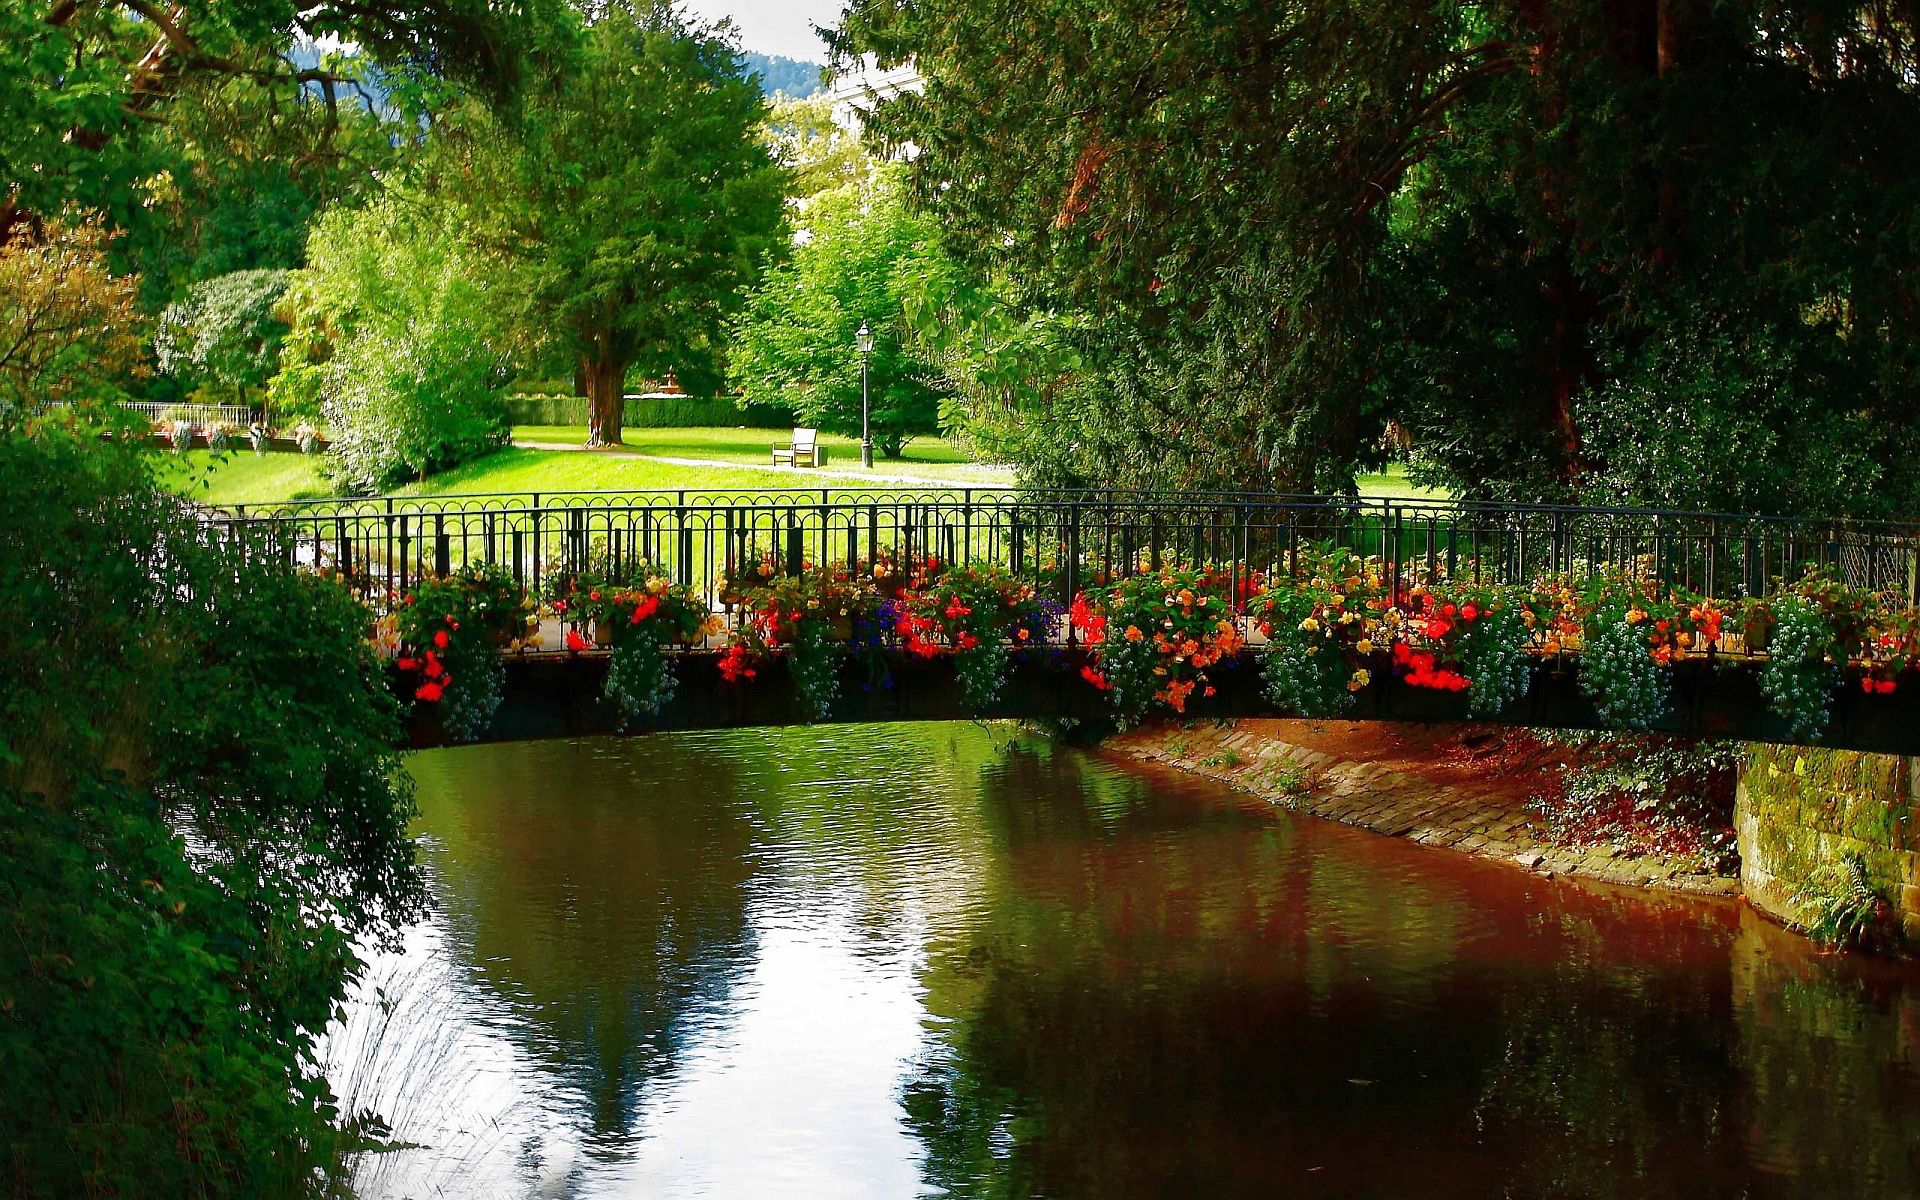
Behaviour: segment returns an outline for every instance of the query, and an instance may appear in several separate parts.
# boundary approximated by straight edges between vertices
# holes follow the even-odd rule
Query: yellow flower
[[[1356,652],[1363,655],[1371,654],[1374,649],[1373,643],[1370,639],[1362,638],[1355,645]]]
[[[1356,692],[1366,687],[1370,682],[1370,673],[1367,669],[1363,668],[1355,671],[1347,683],[1347,691]]]
[[[1298,627],[1302,631],[1311,633],[1319,631],[1320,627],[1319,623],[1314,617],[1308,617],[1301,622]]]
[[[653,576],[646,581],[646,590],[653,595],[660,595],[668,589],[669,583],[665,577]]]

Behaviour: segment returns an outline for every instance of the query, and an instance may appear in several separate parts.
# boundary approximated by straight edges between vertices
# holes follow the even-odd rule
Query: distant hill
[[[797,60],[782,56],[743,52],[741,56],[746,71],[759,76],[763,95],[772,96],[778,93],[790,98],[805,98],[823,90],[821,64]]]

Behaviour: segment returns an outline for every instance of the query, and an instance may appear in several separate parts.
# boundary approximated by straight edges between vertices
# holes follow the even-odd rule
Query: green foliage
[[[192,285],[183,299],[167,307],[158,320],[153,339],[157,367],[191,387],[205,380],[231,392],[244,405],[249,390],[262,387],[279,367],[281,344],[287,327],[276,310],[291,281],[288,271],[250,270],[223,275]]]
[[[364,209],[332,211],[318,223],[308,246],[310,266],[297,274],[288,301],[294,317],[280,371],[271,384],[271,402],[278,421],[293,415],[322,418],[330,433],[338,483],[352,490],[372,491],[471,459],[506,442],[507,430],[497,390],[508,378],[506,351],[487,270],[456,238],[452,229],[396,192]]]
[[[762,129],[776,161],[789,172],[788,195],[803,206],[815,196],[847,186],[869,182],[879,165],[860,141],[834,121],[832,102],[823,97],[777,99],[770,107]]]
[[[339,585],[292,569],[275,547],[217,536],[151,487],[139,456],[87,439],[40,441],[0,439],[0,498],[10,515],[0,539],[0,853],[7,861],[0,897],[0,1168],[13,1195],[273,1196],[314,1194],[338,1179],[350,1128],[377,1133],[377,1124],[337,1112],[310,1054],[358,969],[354,946],[396,935],[422,897],[406,827],[413,810],[384,669],[365,640],[367,612]]]
[[[468,236],[510,281],[500,308],[532,345],[581,363],[594,404],[591,442],[619,442],[623,386],[629,367],[655,379],[674,371],[692,391],[706,391],[718,380],[723,328],[767,256],[783,243],[782,178],[757,134],[766,106],[752,80],[741,76],[735,49],[715,31],[688,24],[671,9],[622,1],[598,12],[574,52],[557,56],[511,121],[470,107],[454,127],[446,173],[447,201],[463,206]]]
[[[1913,404],[1920,322],[1907,285],[1920,259],[1920,213],[1901,165],[1920,154],[1920,65],[1910,12],[1853,0],[1698,5],[1485,3],[1189,6],[1079,1],[1017,10],[985,0],[884,0],[852,7],[832,45],[836,68],[869,53],[884,67],[912,60],[927,86],[881,103],[866,127],[883,145],[914,145],[912,194],[982,277],[1019,280],[1014,314],[1061,312],[1086,320],[1081,344],[1094,379],[1018,397],[1020,414],[1047,442],[1023,444],[1021,460],[1107,482],[1339,490],[1386,453],[1379,440],[1389,418],[1412,437],[1421,478],[1470,494],[1601,498],[1900,514],[1920,503],[1920,407]]]
[[[947,271],[932,223],[909,212],[895,172],[880,172],[870,185],[852,185],[813,197],[804,217],[807,239],[794,249],[792,261],[769,272],[736,325],[729,381],[746,402],[789,405],[802,423],[853,436],[862,433],[861,356],[856,348],[856,334],[864,321],[874,335],[874,347],[868,367],[869,418],[875,443],[886,457],[897,457],[911,436],[937,432],[944,389],[932,364],[918,354],[908,325],[906,303],[926,274]]]
[[[1651,854],[1688,859],[1715,873],[1731,873],[1738,864],[1733,827],[1734,792],[1743,757],[1739,743],[1685,740],[1656,735],[1539,732],[1534,735],[1568,754],[1563,771],[1542,774],[1542,790],[1529,800],[1530,806],[1543,820],[1548,841],[1577,846],[1608,844],[1627,854]]]
[[[1845,851],[1839,864],[1829,864],[1818,872],[1810,888],[1795,894],[1795,902],[1808,912],[1806,923],[1808,935],[1818,941],[1850,948],[1874,949],[1896,941],[1897,927],[1890,919],[1892,907],[1885,893],[1873,884],[1862,855],[1856,851]]]

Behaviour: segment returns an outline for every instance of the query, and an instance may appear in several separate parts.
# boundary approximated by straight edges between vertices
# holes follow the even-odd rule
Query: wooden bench
[[[795,427],[792,432],[790,445],[772,447],[772,463],[777,466],[784,462],[796,468],[803,466],[818,467],[825,463],[825,449],[818,444],[818,429]]]

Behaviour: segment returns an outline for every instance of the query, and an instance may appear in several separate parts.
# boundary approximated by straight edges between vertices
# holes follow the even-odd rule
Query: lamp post
[[[870,356],[874,345],[874,336],[864,319],[856,334],[856,346],[861,356],[862,378],[862,428],[861,451],[863,467],[871,469],[873,465],[873,451],[870,430],[868,377]]]

